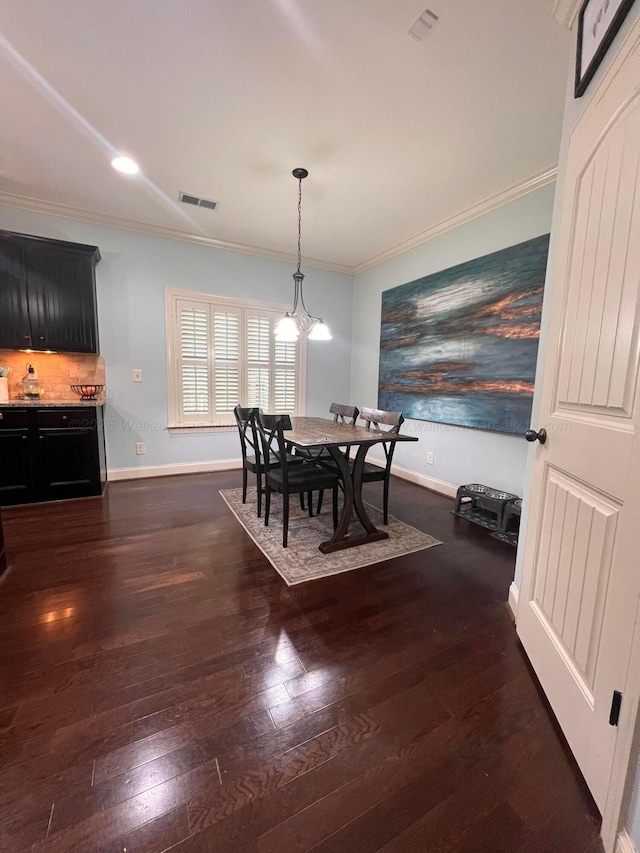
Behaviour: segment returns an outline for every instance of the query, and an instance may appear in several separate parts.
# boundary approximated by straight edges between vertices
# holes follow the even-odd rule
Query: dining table
[[[399,434],[316,417],[291,417],[292,430],[287,430],[285,436],[287,444],[305,452],[305,459],[321,464],[323,455],[329,454],[336,463],[343,491],[343,505],[338,524],[331,539],[320,543],[319,550],[325,554],[389,538],[388,533],[376,527],[367,512],[362,493],[362,477],[365,459],[371,447],[389,442],[417,441],[418,437]],[[354,512],[363,529],[362,533],[349,531]],[[350,448],[357,448],[353,465],[349,464]]]

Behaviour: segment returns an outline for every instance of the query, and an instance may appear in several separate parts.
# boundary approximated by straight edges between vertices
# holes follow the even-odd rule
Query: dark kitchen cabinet
[[[101,259],[98,247],[40,238],[0,231],[0,348],[44,350],[98,353],[98,340],[95,277],[95,264]]]
[[[23,250],[20,244],[4,239],[0,231],[0,348],[15,349],[29,347],[31,340],[29,314],[27,304],[26,273],[23,256]]]
[[[103,410],[101,406],[76,408],[58,407],[36,408],[0,408],[0,505],[6,505],[100,495],[106,484],[106,469],[104,443]]]
[[[0,505],[26,502],[32,499],[33,489],[33,483],[29,434],[28,413],[26,409],[8,409],[0,410]]]
[[[4,572],[7,567],[7,559],[4,542],[3,528],[2,523],[2,518],[0,513],[0,576]]]

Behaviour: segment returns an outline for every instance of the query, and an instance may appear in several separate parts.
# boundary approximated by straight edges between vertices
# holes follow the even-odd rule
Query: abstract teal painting
[[[545,235],[382,292],[382,305],[378,407],[385,410],[401,411],[409,418],[508,433],[522,433],[529,428],[533,393],[549,235]]]

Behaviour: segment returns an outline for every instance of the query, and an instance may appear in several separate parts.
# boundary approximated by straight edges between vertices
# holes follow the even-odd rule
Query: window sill
[[[216,433],[226,433],[235,431],[237,429],[235,425],[227,424],[223,425],[204,425],[190,426],[168,425],[167,428],[170,434],[181,434]]]

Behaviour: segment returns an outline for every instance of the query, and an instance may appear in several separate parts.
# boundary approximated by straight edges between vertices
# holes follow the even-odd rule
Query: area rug
[[[272,495],[269,527],[265,527],[263,519],[256,518],[256,489],[249,489],[246,504],[242,504],[242,489],[220,490],[221,496],[249,535],[289,586],[348,571],[442,544],[440,541],[389,515],[389,525],[384,526],[381,511],[367,504],[367,511],[375,526],[389,533],[389,539],[374,542],[325,555],[317,549],[320,543],[331,538],[333,532],[330,494],[325,494],[325,502],[321,515],[309,518],[308,511],[301,511],[297,495],[291,496],[288,544],[286,549],[282,547],[282,499],[280,495]],[[356,520],[351,524],[355,536],[363,530]]]

